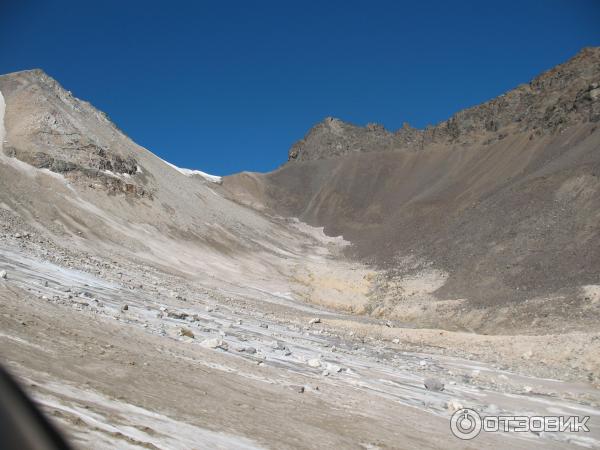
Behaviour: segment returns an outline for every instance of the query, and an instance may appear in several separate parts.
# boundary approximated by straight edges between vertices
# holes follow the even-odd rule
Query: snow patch
[[[204,172],[198,170],[194,170],[190,169],[180,168],[172,164],[167,161],[160,159],[168,165],[184,175],[189,177],[192,176],[197,175],[203,178],[208,181],[219,184],[223,183],[222,182],[222,177],[208,174]]]
[[[107,169],[102,171],[103,173],[114,178],[118,178],[118,177],[115,173],[110,170]]]

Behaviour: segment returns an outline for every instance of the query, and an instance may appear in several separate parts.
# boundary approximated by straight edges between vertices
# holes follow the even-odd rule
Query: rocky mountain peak
[[[336,118],[328,117],[313,127],[304,138],[294,144],[289,152],[289,160],[310,160],[341,156],[353,152],[364,152],[378,150],[391,150],[397,146],[395,135],[385,129],[382,125],[371,123],[364,127],[348,123]]]
[[[558,132],[574,124],[588,122],[599,122],[600,115],[600,47],[589,47],[582,50],[568,61],[540,75],[531,81],[480,105],[460,111],[449,119],[438,124],[421,130],[413,128],[405,123],[402,128],[392,134],[379,125],[370,124],[360,127],[346,123],[338,119],[328,118],[311,129],[305,137],[293,145],[289,152],[289,160],[310,160],[331,158],[357,152],[404,150],[420,150],[431,144],[455,144],[459,145],[490,144],[515,133],[528,133],[532,139],[545,134]]]
[[[110,193],[145,196],[149,194],[142,181],[135,179],[140,170],[136,155],[137,146],[114,125],[106,115],[87,102],[79,100],[41,69],[33,69],[0,76],[0,88],[6,103],[5,119],[7,132],[3,149],[3,156],[15,158],[40,169],[46,169],[68,177],[71,181],[106,190]]]

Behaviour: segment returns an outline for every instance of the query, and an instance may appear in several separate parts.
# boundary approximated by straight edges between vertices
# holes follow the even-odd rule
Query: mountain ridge
[[[459,111],[446,120],[423,129],[414,128],[406,123],[396,132],[386,130],[383,126],[372,123],[362,127],[329,117],[311,128],[304,138],[293,144],[288,153],[288,161],[319,159],[341,156],[353,152],[406,150],[413,151],[432,145],[472,145],[476,143],[490,143],[506,137],[509,133],[530,131],[537,136],[557,132],[584,119],[591,122],[600,121],[600,107],[591,100],[600,97],[600,47],[586,47],[569,60],[539,75],[532,80],[481,104]]]

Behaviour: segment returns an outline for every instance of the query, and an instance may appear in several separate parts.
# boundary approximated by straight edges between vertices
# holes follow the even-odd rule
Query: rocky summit
[[[377,124],[369,124],[365,127],[356,126],[330,117],[313,127],[304,138],[293,145],[289,151],[289,160],[306,161],[336,157],[358,152],[368,152],[421,150],[438,145],[489,145],[516,133],[527,133],[532,139],[544,135],[558,133],[571,126],[587,122],[594,123],[600,121],[600,107],[596,101],[600,95],[600,81],[598,76],[600,63],[600,50],[596,48],[585,48],[571,60],[490,101],[459,112],[447,120],[422,130],[413,128],[407,123],[399,130],[392,132]]]
[[[0,75],[0,355],[8,370],[18,376],[27,392],[73,444],[81,448],[464,448],[462,440],[450,438],[449,421],[453,412],[469,407],[481,415],[589,416],[589,433],[481,433],[474,448],[600,448],[600,221],[600,48],[586,48],[568,61],[501,96],[458,113],[438,125],[421,130],[406,125],[394,132],[373,123],[363,127],[327,117],[290,148],[288,161],[272,173],[242,173],[222,178],[173,166],[131,140],[103,112],[76,97],[40,69]]]

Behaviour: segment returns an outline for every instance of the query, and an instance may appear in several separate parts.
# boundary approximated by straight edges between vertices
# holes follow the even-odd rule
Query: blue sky
[[[286,161],[288,147],[327,115],[362,125],[375,121],[394,131],[405,121],[418,128],[439,122],[460,109],[485,101],[568,59],[584,46],[600,45],[600,2],[595,0],[413,1],[211,1],[138,1],[0,0],[0,73],[40,67],[77,95],[104,111],[133,139],[174,164],[222,175],[244,170],[271,171]]]

